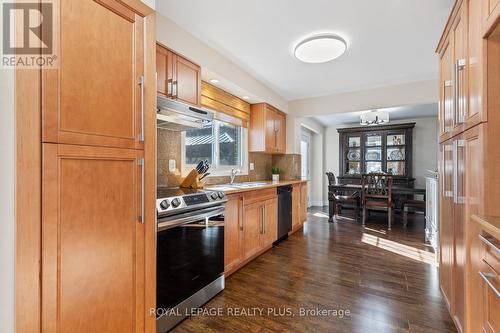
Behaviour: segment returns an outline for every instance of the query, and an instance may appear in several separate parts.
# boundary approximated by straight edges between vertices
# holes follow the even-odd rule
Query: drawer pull
[[[486,283],[494,292],[495,293],[497,298],[500,298],[500,293],[489,279],[494,278],[494,274],[492,273],[484,273],[480,271],[479,274],[481,277]]]
[[[491,237],[486,237],[480,234],[479,237],[480,240],[485,244],[491,248],[498,254],[500,254],[500,249],[495,245],[491,239]]]

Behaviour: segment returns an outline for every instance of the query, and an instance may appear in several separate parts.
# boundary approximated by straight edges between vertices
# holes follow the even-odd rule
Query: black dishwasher
[[[275,244],[287,238],[288,236],[288,232],[292,230],[292,188],[291,184],[286,186],[282,186],[277,188],[278,200],[278,238]]]

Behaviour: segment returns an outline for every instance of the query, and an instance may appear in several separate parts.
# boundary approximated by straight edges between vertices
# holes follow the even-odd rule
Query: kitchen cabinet
[[[308,201],[308,191],[307,186],[308,188],[307,182],[304,182],[300,184],[300,223],[304,223],[307,219]]]
[[[225,216],[224,235],[225,239],[224,252],[224,262],[225,272],[231,271],[233,267],[237,266],[243,258],[243,198],[242,194],[228,195],[228,201],[225,206]]]
[[[498,200],[500,196],[500,184],[495,167],[499,163],[500,148],[496,143],[499,139],[497,128],[500,124],[498,113],[500,102],[500,44],[499,25],[488,16],[489,0],[462,0],[456,2],[437,49],[440,59],[441,76],[440,97],[440,162],[439,169],[440,199],[440,286],[455,324],[460,332],[498,332],[497,321],[498,305],[492,301],[491,291],[486,288],[485,281],[477,272],[485,270],[494,282],[498,277],[488,270],[491,265],[484,266],[488,258],[484,257],[485,250],[478,237],[484,231],[472,222],[475,215],[500,215]]]
[[[40,86],[35,90],[41,93],[41,109],[42,133],[41,138],[42,160],[39,171],[42,176],[40,253],[41,271],[40,319],[42,332],[153,332],[155,327],[155,318],[149,315],[149,309],[155,307],[155,202],[156,148],[154,51],[155,39],[154,11],[139,1],[127,1],[126,5],[121,1],[108,0],[104,1],[61,1],[59,18],[60,40],[56,47],[59,63],[58,69],[42,69]],[[29,87],[36,86],[31,81]]]
[[[273,154],[284,154],[286,151],[286,115],[277,109],[266,103],[252,104],[251,107],[249,133],[249,152],[261,152]]]
[[[262,208],[264,211],[262,215],[263,216],[261,237],[260,238],[261,242],[260,246],[264,248],[272,246],[273,242],[277,240],[277,235],[278,209],[277,198],[269,199],[262,203]]]
[[[144,157],[141,150],[50,144],[43,144],[42,201],[42,238],[41,312],[43,332],[133,332],[144,331],[145,311],[145,231],[141,213],[141,195],[144,189],[139,162]]]
[[[301,216],[303,215],[301,211],[301,184],[299,183],[293,185],[292,194],[292,232],[298,229],[302,226]]]
[[[440,237],[440,264],[439,268],[440,272],[440,285],[446,303],[449,309],[451,309],[452,299],[452,276],[454,248],[453,219],[453,183],[454,179],[453,172],[453,141],[446,141],[440,145],[440,155],[439,168],[441,184],[440,195],[440,225],[439,229]]]
[[[157,93],[163,96],[184,102],[185,103],[197,106],[201,106],[201,67],[159,44],[156,45],[157,79]]]
[[[55,52],[59,57],[59,68],[43,70],[41,87],[42,99],[42,132],[43,142],[129,148],[143,148],[144,110],[141,100],[145,87],[143,83],[145,64],[144,54],[145,46],[145,21],[143,17],[118,1],[110,0],[104,6],[96,1],[74,1],[62,2],[60,6],[60,42]]]

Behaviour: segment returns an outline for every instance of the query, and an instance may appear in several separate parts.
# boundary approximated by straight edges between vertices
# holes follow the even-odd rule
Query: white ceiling
[[[158,11],[244,69],[286,99],[291,100],[334,93],[437,78],[437,60],[434,51],[454,0],[265,0],[240,1],[230,0],[163,0],[156,2]],[[293,57],[292,49],[302,38],[311,34],[329,32],[338,33],[347,40],[349,47],[345,54],[332,62],[321,64],[309,64],[301,63]]]
[[[438,106],[436,102],[431,104],[412,105],[377,109],[389,112],[390,121],[402,120],[419,118],[430,117],[437,117],[438,111]],[[364,110],[366,111],[361,111],[345,113],[341,113],[322,116],[314,116],[313,118],[320,122],[323,126],[331,126],[349,124],[359,124],[361,114],[371,110]]]

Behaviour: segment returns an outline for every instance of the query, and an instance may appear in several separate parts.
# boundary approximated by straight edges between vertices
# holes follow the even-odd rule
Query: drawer
[[[484,261],[498,273],[500,273],[500,241],[489,234],[485,232],[483,232],[478,236],[482,242],[483,246],[482,256]]]
[[[257,202],[275,198],[277,197],[277,189],[273,187],[274,188],[258,189],[257,189],[253,191],[245,192],[244,195],[244,205],[248,205]]]
[[[496,333],[500,332],[500,276],[492,268],[485,264],[480,273],[482,280],[483,309],[483,316],[482,320],[483,332],[490,333]]]

